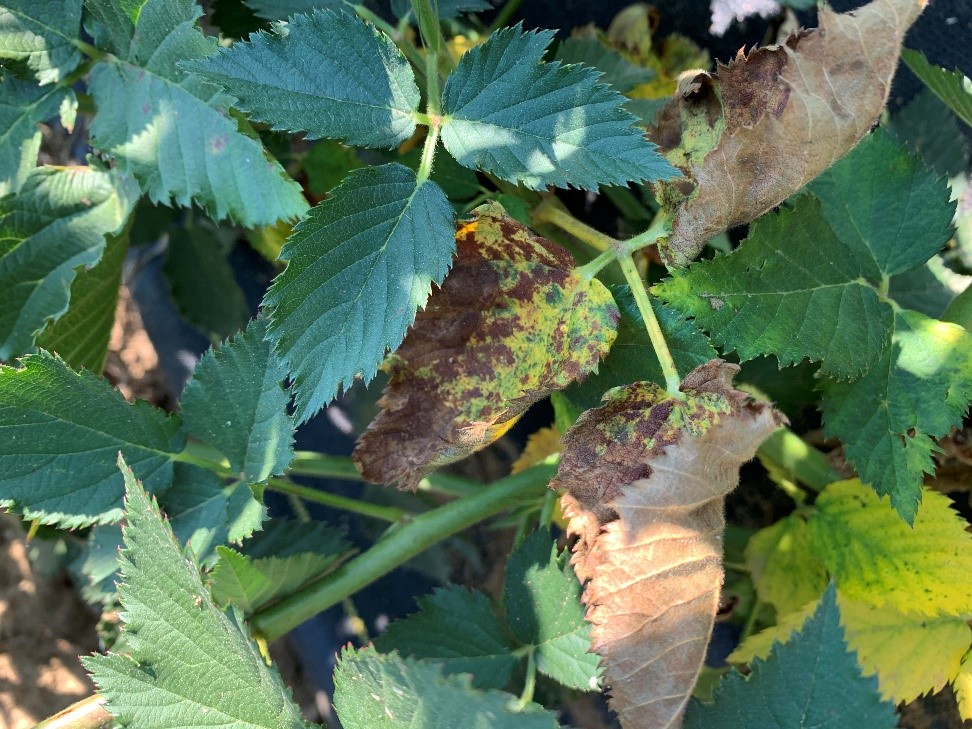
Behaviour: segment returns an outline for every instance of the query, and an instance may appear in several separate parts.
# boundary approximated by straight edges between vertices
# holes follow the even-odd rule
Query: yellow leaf
[[[521,454],[512,465],[511,473],[516,474],[542,462],[549,456],[560,452],[562,448],[560,443],[561,433],[556,426],[542,428],[530,435],[527,440],[526,446]]]
[[[963,657],[968,651],[972,640],[972,632],[963,617],[945,616],[934,618],[913,613],[903,613],[890,608],[876,608],[860,602],[850,600],[838,593],[838,599],[847,641],[851,649],[857,652],[860,665],[865,675],[876,674],[882,696],[897,703],[911,701],[924,694],[937,692],[958,675]]]
[[[952,511],[950,499],[935,491],[924,488],[913,529],[904,523],[889,505],[888,496],[880,500],[873,490],[854,479],[831,484],[819,496],[809,523],[813,550],[834,577],[843,596],[878,607],[888,606],[898,610],[932,616],[972,614],[972,537],[966,531],[967,523]]]
[[[800,630],[806,621],[813,615],[817,608],[820,600],[818,598],[799,609],[780,618],[777,624],[752,635],[745,639],[726,659],[728,663],[747,664],[757,658],[765,660],[769,655],[773,644],[782,644],[788,642],[792,635]]]
[[[802,518],[792,515],[756,533],[749,541],[745,550],[746,565],[750,570],[760,599],[773,605],[779,614],[789,614],[822,595],[827,583],[826,570],[812,552],[808,525]]]
[[[962,662],[960,669],[953,682],[953,686],[957,700],[960,716],[964,721],[968,721],[972,720],[972,655],[968,655]]]

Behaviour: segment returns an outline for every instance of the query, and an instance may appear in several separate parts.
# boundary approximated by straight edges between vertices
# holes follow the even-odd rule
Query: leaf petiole
[[[521,711],[532,702],[535,690],[537,669],[536,667],[535,648],[527,653],[527,665],[523,691],[516,705],[516,710]]]

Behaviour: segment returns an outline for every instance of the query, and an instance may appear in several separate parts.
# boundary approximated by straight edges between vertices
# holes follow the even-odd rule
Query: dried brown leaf
[[[722,562],[723,508],[725,496],[737,485],[740,465],[751,459],[760,443],[779,426],[783,418],[766,403],[758,403],[730,386],[738,367],[715,359],[691,372],[682,382],[682,398],[674,397],[652,383],[637,383],[609,391],[602,407],[584,413],[567,435],[559,473],[552,486],[568,490],[562,498],[570,532],[578,536],[572,560],[578,578],[587,583],[584,594],[594,650],[602,656],[612,706],[625,729],[664,729],[677,727],[701,669],[718,605],[723,575]]]
[[[414,488],[422,477],[443,464],[457,461],[499,438],[531,404],[593,371],[613,343],[620,314],[608,290],[598,280],[586,280],[573,271],[574,261],[568,252],[506,215],[501,205],[490,203],[474,210],[470,220],[460,225],[456,236],[457,252],[453,267],[439,290],[433,292],[426,309],[420,312],[400,348],[383,365],[391,379],[379,404],[383,409],[362,436],[353,457],[365,478],[380,483],[397,483],[404,488]]]
[[[709,239],[731,227],[749,222],[787,198],[853,148],[877,121],[886,101],[899,56],[903,35],[923,9],[927,0],[876,0],[855,11],[840,15],[823,6],[819,13],[820,28],[795,32],[781,45],[755,49],[747,55],[741,51],[728,66],[720,64],[715,74],[701,73],[684,79],[648,134],[670,161],[682,170],[686,177],[656,185],[656,193],[664,208],[673,214],[672,236],[659,249],[668,266],[683,266],[695,258]]]

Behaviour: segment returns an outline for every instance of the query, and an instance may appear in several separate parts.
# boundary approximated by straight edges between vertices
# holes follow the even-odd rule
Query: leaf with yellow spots
[[[715,74],[701,73],[681,81],[675,97],[661,112],[648,136],[686,177],[656,184],[656,195],[663,208],[673,216],[672,234],[658,249],[668,266],[683,266],[696,257],[708,240],[730,227],[747,223],[786,199],[848,152],[871,128],[883,110],[897,64],[903,35],[923,9],[927,0],[875,0],[852,13],[838,14],[823,6],[819,13],[820,28],[795,32],[781,45],[755,49],[747,55],[742,51],[730,65],[720,65]]]
[[[809,529],[805,520],[794,514],[756,533],[748,542],[745,551],[746,564],[750,571],[760,599],[773,605],[780,614],[785,614],[796,610],[819,597],[823,592],[827,583],[826,570],[811,550]]]
[[[924,488],[913,528],[904,523],[889,505],[888,497],[880,498],[857,479],[831,483],[818,497],[809,525],[813,550],[836,580],[838,588],[845,597],[879,607],[887,607],[928,616],[972,614],[972,536],[966,530],[967,524],[951,509],[951,501],[940,492]]]
[[[688,373],[677,396],[654,384],[642,382],[608,391],[602,407],[586,412],[563,438],[565,447],[558,476],[551,486],[567,489],[562,501],[569,519],[569,531],[578,536],[572,560],[578,578],[587,583],[583,597],[592,627],[592,648],[602,656],[612,706],[625,729],[653,729],[677,726],[701,670],[718,605],[723,575],[722,564],[725,496],[737,485],[740,465],[752,458],[759,444],[778,427],[782,419],[768,404],[756,402],[730,386],[738,367],[715,359]]]
[[[530,405],[594,371],[615,338],[620,314],[608,290],[597,279],[587,280],[574,272],[571,254],[505,215],[501,205],[490,203],[477,208],[456,234],[457,254],[451,271],[417,319],[400,347],[383,365],[391,379],[380,402],[382,410],[363,434],[353,456],[365,479],[413,489],[421,478],[439,466],[459,460],[499,438]]]
[[[526,445],[522,453],[512,465],[511,473],[516,474],[542,462],[548,457],[561,452],[562,448],[560,441],[562,434],[556,426],[542,428],[528,436]]]

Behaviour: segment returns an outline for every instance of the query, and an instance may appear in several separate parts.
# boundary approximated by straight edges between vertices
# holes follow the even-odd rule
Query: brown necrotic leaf
[[[664,208],[674,216],[671,236],[659,249],[668,266],[683,266],[695,258],[709,239],[731,227],[749,222],[780,203],[851,150],[877,121],[886,101],[899,56],[902,37],[924,7],[926,0],[876,0],[855,11],[840,15],[823,6],[819,13],[820,28],[795,32],[781,45],[755,49],[747,55],[741,51],[728,66],[720,64],[715,74],[701,73],[682,79],[678,90],[647,135],[686,177],[656,184],[656,193]]]
[[[579,579],[587,583],[584,593],[594,650],[601,655],[612,705],[625,729],[666,729],[680,726],[682,713],[701,669],[718,605],[723,576],[722,561],[723,509],[725,496],[738,484],[739,466],[753,457],[758,446],[784,419],[766,403],[758,403],[730,386],[738,366],[714,360],[690,372],[682,382],[682,397],[673,397],[653,383],[637,383],[607,392],[604,406],[585,412],[564,438],[564,450],[557,479],[550,485],[567,490],[562,499],[570,533],[577,535],[572,562]]]
[[[597,280],[585,280],[573,271],[574,260],[565,249],[536,235],[506,214],[499,204],[490,203],[474,210],[470,220],[460,225],[456,235],[457,252],[454,264],[439,290],[434,291],[425,310],[419,313],[400,348],[382,365],[391,378],[379,404],[383,409],[362,436],[353,456],[365,479],[413,489],[421,478],[443,464],[457,461],[499,438],[531,404],[595,370],[615,338],[619,312],[608,290]]]

